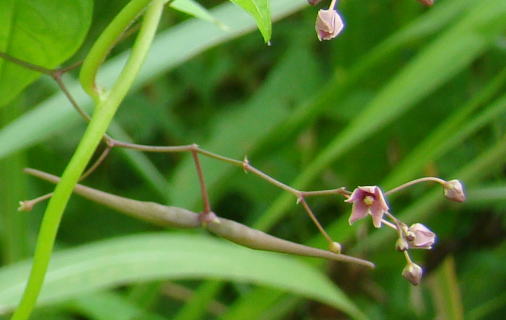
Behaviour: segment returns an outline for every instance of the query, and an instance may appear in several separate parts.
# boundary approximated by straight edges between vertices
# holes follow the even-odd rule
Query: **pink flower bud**
[[[424,5],[428,6],[432,6],[434,4],[434,0],[418,0],[418,2],[422,3]]]
[[[307,0],[310,5],[313,6],[314,6],[320,3],[322,0]]]
[[[341,18],[335,9],[329,9],[325,10],[320,8],[317,18],[315,27],[317,34],[319,40],[329,40],[334,38],[340,33],[344,26],[344,24]]]
[[[412,284],[414,285],[418,285],[421,281],[422,276],[423,272],[422,268],[418,265],[412,262],[408,262],[408,263],[402,272],[402,276]]]
[[[414,235],[413,236],[412,239],[408,239],[409,247],[411,248],[428,249],[432,249],[432,245],[433,245],[435,241],[436,235],[425,226],[419,223],[416,223],[409,227],[408,232]]]
[[[458,180],[449,180],[451,181],[447,181],[444,185],[444,194],[447,199],[458,202],[464,202],[466,198],[463,190],[463,186],[461,182]]]
[[[351,224],[357,220],[364,218],[369,213],[372,217],[374,226],[377,228],[381,227],[381,221],[385,212],[388,212],[389,208],[385,200],[382,192],[380,188],[376,186],[365,186],[363,187],[357,187],[346,201],[344,202],[353,203],[352,212],[348,222]]]

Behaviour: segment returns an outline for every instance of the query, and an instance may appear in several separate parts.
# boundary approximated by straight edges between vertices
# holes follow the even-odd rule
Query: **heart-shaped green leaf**
[[[39,0],[35,1],[29,0],[1,0],[0,5],[0,51],[16,58],[47,68],[54,68],[74,54],[84,39],[91,21],[93,4],[93,0]],[[0,59],[0,106],[5,105],[24,89],[27,85],[34,81],[40,74],[10,62]]]
[[[266,43],[270,41],[272,29],[271,17],[269,4],[269,0],[231,0],[231,2],[235,3],[246,11],[253,16],[260,31]]]

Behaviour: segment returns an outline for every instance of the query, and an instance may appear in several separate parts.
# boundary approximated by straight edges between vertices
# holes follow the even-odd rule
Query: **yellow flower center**
[[[375,199],[371,196],[369,195],[365,197],[364,196],[363,202],[365,205],[370,206],[373,204]]]

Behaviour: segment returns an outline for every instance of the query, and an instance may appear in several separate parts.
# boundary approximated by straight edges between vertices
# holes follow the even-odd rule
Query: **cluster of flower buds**
[[[437,182],[443,186],[444,190],[444,195],[447,199],[458,202],[463,202],[465,198],[462,184],[457,180],[446,181],[438,178],[430,177],[425,178],[416,179],[391,190],[385,193],[377,186],[365,186],[357,187],[345,201],[352,204],[352,211],[349,221],[350,224],[369,215],[371,216],[374,227],[379,228],[385,225],[397,231],[399,237],[396,243],[396,249],[404,253],[407,263],[406,267],[402,270],[402,276],[412,284],[417,286],[420,282],[422,277],[423,271],[421,267],[413,262],[408,252],[411,249],[432,249],[436,239],[436,234],[420,223],[416,223],[408,226],[392,214],[385,198],[386,195],[399,191],[417,183],[429,181]]]
[[[344,26],[343,20],[335,8],[337,0],[332,0],[330,6],[326,9],[320,9],[318,12],[317,18],[315,26],[316,32],[319,40],[330,40],[336,37],[343,30]],[[421,3],[427,6],[432,6],[435,0],[417,0]],[[315,6],[323,0],[307,0],[310,5]]]

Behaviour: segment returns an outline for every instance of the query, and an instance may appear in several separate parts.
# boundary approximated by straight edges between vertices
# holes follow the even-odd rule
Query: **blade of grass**
[[[175,0],[170,3],[170,7],[182,12],[186,13],[195,17],[215,24],[221,28],[227,31],[227,28],[220,20],[213,16],[211,12],[199,3],[193,0]]]
[[[429,281],[430,281],[430,287],[433,294],[433,299],[435,303],[437,311],[437,317],[441,319],[456,320],[463,320],[463,309],[460,290],[458,286],[458,283],[455,266],[455,262],[453,257],[447,257]]]
[[[458,17],[471,5],[476,3],[474,0],[450,0],[439,4],[420,17],[379,44],[369,52],[359,59],[357,63],[348,70],[344,77],[341,69],[336,70],[333,76],[323,88],[313,97],[295,109],[290,118],[269,137],[270,142],[269,145],[274,145],[285,141],[291,137],[302,127],[323,113],[337,101],[344,99],[355,86],[377,67],[382,64],[402,48],[410,43],[414,42],[434,34],[453,22]]]
[[[75,312],[95,320],[131,320],[135,319],[156,320],[163,320],[163,317],[146,311],[131,303],[118,294],[114,294],[109,292],[95,292],[92,294],[84,295],[63,303],[65,309]]]
[[[257,283],[275,287],[308,297],[333,306],[357,318],[363,318],[357,307],[336,287],[324,276],[307,265],[285,256],[257,251],[241,247],[206,236],[162,233],[153,234],[137,235],[102,241],[76,248],[63,250],[55,254],[39,302],[39,306],[58,302],[102,289],[127,283],[160,279],[217,278]],[[15,307],[23,289],[30,262],[26,261],[0,270],[0,307],[4,312]]]
[[[506,291],[504,293],[486,302],[481,305],[470,310],[466,315],[466,319],[471,320],[486,319],[487,315],[502,308],[506,305]]]
[[[472,117],[473,112],[483,105],[484,103],[501,90],[506,80],[506,67],[484,88],[477,93],[466,105],[459,109],[444,122],[431,132],[429,136],[416,146],[416,147],[400,164],[396,166],[395,174],[390,175],[383,185],[387,190],[402,183],[416,175],[422,168],[426,164],[460,143],[473,132],[486,124],[500,113],[506,105],[506,95],[499,99],[492,105],[486,108],[487,112],[481,112],[478,116]],[[464,127],[462,127],[466,121],[470,122]]]
[[[469,204],[480,203],[497,202],[506,200],[506,187],[505,183],[500,185],[486,186],[481,186],[472,188],[467,190],[467,198],[466,202]]]
[[[19,173],[26,165],[26,157],[23,151],[12,155],[8,158],[0,160],[0,193],[2,196],[0,203],[0,237],[2,245],[0,246],[2,250],[1,260],[3,264],[9,264],[17,261],[25,257],[29,253],[27,220],[25,215],[20,215],[17,209],[18,201],[26,196],[26,177],[19,177]],[[18,106],[12,105],[11,108],[0,108],[0,123],[6,123],[20,113]]]

